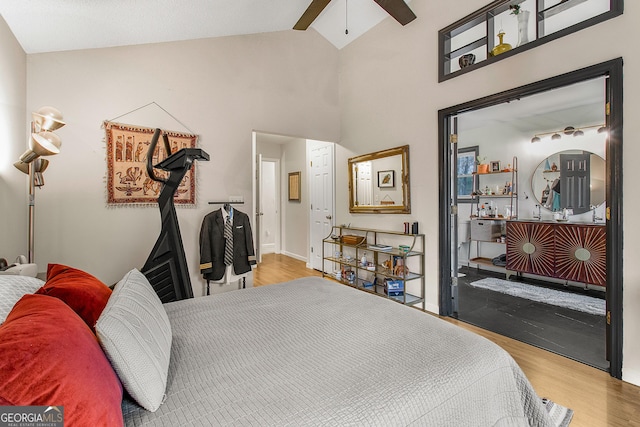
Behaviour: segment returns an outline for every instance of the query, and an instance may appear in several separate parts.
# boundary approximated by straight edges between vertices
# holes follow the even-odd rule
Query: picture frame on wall
[[[490,172],[500,172],[501,170],[501,162],[499,161],[491,161],[490,164]]]
[[[301,187],[300,183],[301,171],[291,172],[288,175],[288,201],[301,201]]]
[[[378,177],[378,188],[391,188],[395,187],[395,170],[387,170],[383,171],[377,171]]]

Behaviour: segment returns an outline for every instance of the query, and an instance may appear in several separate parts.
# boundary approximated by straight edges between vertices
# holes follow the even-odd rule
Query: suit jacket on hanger
[[[201,226],[200,239],[200,270],[206,280],[219,280],[224,276],[226,267],[224,263],[225,242],[224,235],[224,220],[221,210],[216,210],[206,215]],[[239,275],[251,271],[251,266],[256,264],[251,227],[248,216],[244,213],[234,209],[233,214],[233,264],[234,274]]]

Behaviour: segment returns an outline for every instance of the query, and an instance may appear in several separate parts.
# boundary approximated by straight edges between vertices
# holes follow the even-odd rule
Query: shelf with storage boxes
[[[496,247],[486,249],[485,253],[492,253],[488,257],[481,253],[481,244],[495,244],[504,245],[506,240],[506,220],[514,219],[518,217],[519,206],[518,201],[518,159],[514,156],[511,163],[504,168],[500,167],[500,162],[492,162],[492,167],[488,173],[473,173],[473,190],[470,217],[470,242],[468,246],[468,263],[478,266],[492,266],[502,268],[506,263],[502,247],[496,252]],[[475,257],[471,258],[471,242],[475,242],[476,252]]]
[[[361,290],[377,294],[407,305],[420,305],[424,309],[424,246],[425,242],[423,234],[407,234],[399,232],[342,226],[334,226],[330,235],[323,240],[323,276],[331,277],[343,283]]]

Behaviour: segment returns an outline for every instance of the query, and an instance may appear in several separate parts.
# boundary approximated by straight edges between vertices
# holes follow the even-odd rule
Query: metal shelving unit
[[[385,297],[406,305],[424,305],[425,286],[424,275],[424,259],[425,239],[424,234],[406,234],[399,232],[344,226],[333,226],[330,235],[323,239],[323,277],[330,277],[344,284]],[[386,280],[403,282],[403,294],[390,294],[385,291]],[[367,265],[362,265],[362,257],[366,253]],[[387,248],[376,248],[371,245],[383,245]],[[395,269],[398,265],[406,267]],[[399,249],[404,246],[404,250]]]
[[[473,189],[478,188],[479,180],[483,177],[501,175],[511,176],[511,192],[508,194],[494,194],[490,195],[482,194],[474,194],[472,199],[470,216],[472,221],[472,229],[474,220],[483,221],[488,222],[490,228],[495,222],[499,222],[500,226],[506,229],[506,220],[518,219],[518,212],[519,208],[518,199],[518,158],[513,156],[510,170],[505,170],[485,173],[481,174],[474,172],[473,177]],[[478,210],[481,198],[498,199],[508,199],[511,214],[508,216],[479,217],[478,215],[473,216],[474,208]],[[474,238],[472,233],[469,240],[467,261],[478,265],[483,265],[494,266],[492,259],[480,256],[480,247],[481,243],[505,244],[505,242],[501,242],[487,238],[486,239]],[[476,257],[471,260],[471,242],[476,242]],[[506,242],[506,231],[505,233],[505,240]]]

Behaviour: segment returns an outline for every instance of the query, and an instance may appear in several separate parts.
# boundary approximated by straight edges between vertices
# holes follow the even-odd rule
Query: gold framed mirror
[[[349,213],[369,213],[406,214],[411,212],[410,204],[409,165],[409,145],[403,146],[362,155],[348,159],[349,177]]]

